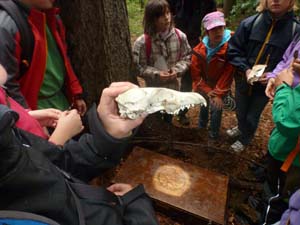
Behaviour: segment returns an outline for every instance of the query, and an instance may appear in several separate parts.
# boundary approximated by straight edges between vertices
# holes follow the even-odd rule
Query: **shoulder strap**
[[[300,151],[300,137],[298,137],[298,139],[297,143],[295,147],[289,154],[285,160],[283,164],[280,169],[284,172],[287,172],[290,167],[292,164],[295,158]]]
[[[263,18],[263,14],[261,13],[259,13],[254,20],[251,30],[252,33],[252,31],[258,24],[262,19]]]
[[[294,36],[296,31],[297,23],[297,22],[293,20],[292,34]]]
[[[178,61],[181,57],[181,53],[182,39],[180,35],[179,31],[176,27],[175,29],[175,32],[177,36],[179,43],[179,50],[177,58]]]
[[[18,28],[20,35],[20,44],[22,49],[21,58],[20,71],[20,75],[23,75],[28,69],[30,65],[34,46],[33,35],[30,27],[27,21],[22,14],[23,13],[17,4],[12,0],[0,0],[0,7],[4,9],[12,18],[15,22]]]
[[[152,45],[152,41],[150,35],[149,35],[145,33],[144,36],[145,41],[145,45],[146,57],[148,63],[150,59]]]

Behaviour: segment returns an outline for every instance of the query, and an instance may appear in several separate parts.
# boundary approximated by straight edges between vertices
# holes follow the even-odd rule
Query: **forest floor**
[[[190,109],[187,114],[191,122],[189,126],[183,126],[174,118],[171,126],[161,121],[155,117],[149,117],[143,124],[138,135],[139,139],[144,139],[143,143],[137,144],[140,146],[202,168],[206,168],[229,177],[229,191],[227,212],[228,224],[235,225],[258,224],[258,217],[256,211],[248,205],[248,197],[251,195],[256,195],[260,193],[262,189],[262,185],[255,177],[251,168],[261,167],[260,162],[267,150],[267,144],[270,132],[273,127],[271,115],[271,104],[268,104],[261,117],[259,126],[254,139],[250,145],[242,153],[233,153],[229,148],[234,141],[227,137],[225,131],[237,124],[235,112],[229,111],[223,112],[222,122],[219,139],[214,141],[208,138],[208,134],[207,129],[201,129],[197,128],[199,111],[199,107],[195,107]],[[189,224],[198,225],[194,222],[189,222],[189,218],[173,215],[158,212],[158,217],[161,225],[178,225]],[[247,218],[248,220],[244,220],[241,218]],[[200,145],[192,145],[196,143]]]

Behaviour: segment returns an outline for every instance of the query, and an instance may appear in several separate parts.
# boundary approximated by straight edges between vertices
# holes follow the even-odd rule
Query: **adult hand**
[[[109,191],[114,193],[115,195],[122,196],[133,189],[133,187],[131,185],[127,184],[119,183],[115,183],[117,184],[114,184],[108,187],[107,190],[109,190]]]
[[[105,130],[112,136],[116,138],[122,138],[126,137],[130,135],[132,130],[138,126],[143,122],[145,116],[138,118],[134,120],[129,119],[121,118],[118,112],[118,108],[115,99],[118,95],[126,91],[131,88],[137,88],[139,87],[129,82],[115,82],[117,83],[112,83],[109,87],[104,89],[100,98],[100,102],[97,108],[98,115],[103,125]]]
[[[80,115],[81,116],[82,116],[86,113],[87,109],[87,107],[85,101],[82,99],[76,99],[74,102],[74,108],[78,110],[78,112]]]
[[[57,122],[59,118],[62,113],[60,110],[52,108],[47,108],[49,109],[45,109],[28,111],[29,114],[33,117],[39,122],[41,126],[48,127],[56,127]]]
[[[275,92],[275,78],[270,78],[268,81],[265,91],[266,96],[271,100],[275,99],[274,98]]]
[[[62,145],[71,138],[80,133],[83,129],[84,128],[82,124],[81,118],[77,110],[75,109],[74,109],[70,111],[64,111],[58,119],[56,128],[52,134],[49,139],[49,141],[53,142],[58,145]]]
[[[213,97],[210,99],[212,105],[218,109],[220,109],[218,110],[222,109],[223,105],[223,102],[221,98],[217,96]]]
[[[275,80],[275,88],[280,85],[284,82],[289,85],[291,86],[293,82],[294,78],[293,71],[292,73],[292,68],[287,68],[289,69],[285,69],[281,71],[278,75]]]

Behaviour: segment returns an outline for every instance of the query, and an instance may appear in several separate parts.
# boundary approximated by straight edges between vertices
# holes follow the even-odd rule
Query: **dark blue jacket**
[[[273,20],[269,11],[265,11],[261,14],[257,14],[247,18],[241,22],[235,33],[229,41],[227,55],[229,62],[245,75],[245,71],[252,68],[255,62],[259,52],[264,42],[272,24]],[[296,19],[293,12],[291,11],[275,21],[275,25],[269,41],[267,44],[258,64],[265,64],[265,63],[269,54],[270,56],[268,64],[265,72],[271,72],[281,60],[284,53],[295,35],[300,32],[300,24]],[[253,86],[261,86],[258,83]],[[259,88],[263,91],[264,91],[264,88]]]

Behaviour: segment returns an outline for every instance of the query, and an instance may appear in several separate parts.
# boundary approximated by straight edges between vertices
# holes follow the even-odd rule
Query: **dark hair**
[[[167,1],[165,0],[149,0],[147,4],[146,4],[143,22],[144,32],[144,33],[149,35],[152,36],[156,33],[156,29],[155,25],[156,19],[157,19],[165,14],[166,10],[170,10],[170,7]],[[171,19],[171,28],[173,25],[173,19]]]

